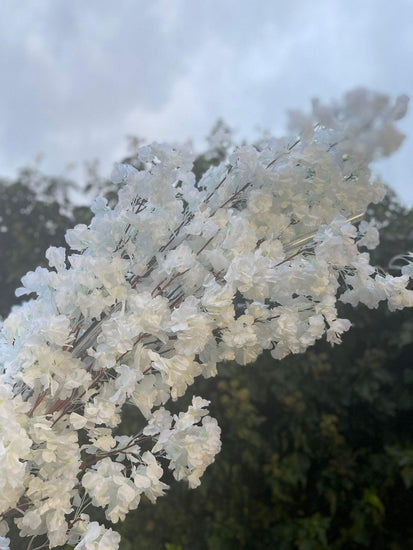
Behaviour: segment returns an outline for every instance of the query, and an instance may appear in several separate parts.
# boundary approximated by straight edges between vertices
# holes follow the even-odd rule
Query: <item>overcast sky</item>
[[[355,86],[364,86],[395,96],[404,92],[413,97],[413,0],[37,0],[29,2],[0,0],[0,176],[13,176],[18,168],[31,162],[41,152],[44,156],[41,166],[48,173],[63,174],[69,163],[100,159],[102,175],[109,175],[113,162],[120,160],[126,151],[126,135],[135,135],[150,141],[184,141],[191,137],[199,150],[215,119],[221,117],[243,137],[254,137],[258,126],[280,134],[285,126],[287,109],[309,109],[311,98],[317,96],[324,100],[336,97]],[[413,205],[412,161],[413,157],[413,106],[401,126],[407,137],[401,151],[381,166],[381,172],[408,204]],[[77,179],[82,177],[79,168],[71,173]]]

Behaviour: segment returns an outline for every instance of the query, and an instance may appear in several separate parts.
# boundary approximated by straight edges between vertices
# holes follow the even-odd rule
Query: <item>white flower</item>
[[[48,270],[41,267],[37,267],[34,271],[30,271],[24,276],[22,278],[23,287],[18,288],[15,293],[17,297],[35,292],[40,295],[48,288],[50,276]]]
[[[82,479],[82,484],[92,499],[94,505],[106,508],[106,517],[111,521],[115,523],[120,520],[123,520],[128,511],[137,507],[140,500],[140,494],[132,481],[124,475],[124,471],[125,467],[121,464],[113,461],[109,458],[104,458],[98,462],[94,469],[88,470],[84,475]]]
[[[84,416],[80,415],[74,412],[70,414],[70,422],[74,429],[78,430],[82,428],[86,425],[87,421],[87,420]]]
[[[110,177],[111,181],[115,184],[124,183],[130,175],[135,173],[136,169],[130,165],[115,163]]]
[[[212,323],[208,316],[200,312],[199,307],[199,300],[192,296],[188,296],[180,306],[172,312],[171,319],[171,328],[172,332],[176,333],[178,339],[175,346],[178,353],[189,356],[200,352],[211,338]]]
[[[142,460],[147,465],[141,465],[137,467],[132,475],[135,485],[139,492],[143,492],[151,502],[155,502],[158,497],[163,495],[168,486],[160,480],[164,472],[163,469],[157,461],[154,455],[148,451],[142,454]]]
[[[160,266],[161,272],[169,275],[175,271],[180,272],[186,271],[194,267],[196,260],[195,256],[193,252],[189,246],[185,244],[181,244],[175,249],[167,254],[164,259],[160,261]]]
[[[329,329],[327,331],[327,341],[333,344],[337,344],[341,343],[341,333],[348,331],[351,326],[351,322],[346,319],[335,319],[330,325]]]
[[[171,387],[171,394],[174,399],[182,395],[183,395],[188,385],[192,384],[195,377],[201,373],[201,369],[199,363],[195,362],[192,356],[176,355],[170,358],[166,358],[153,351],[149,351],[149,356],[152,362],[152,368],[160,372],[165,383]]]
[[[49,262],[49,266],[56,269],[58,271],[65,269],[65,264],[66,252],[65,248],[61,247],[57,247],[51,246],[46,251],[45,255]]]
[[[117,550],[119,547],[120,539],[120,535],[111,529],[107,529],[102,525],[101,525],[96,522],[90,522],[87,527],[87,531],[78,544],[76,545],[74,550]]]
[[[15,506],[25,489],[24,484],[27,467],[27,460],[30,456],[30,449],[33,443],[23,426],[25,423],[25,410],[19,411],[21,407],[21,396],[12,397],[12,390],[8,385],[0,383],[0,513],[3,513]]]
[[[379,233],[377,227],[371,222],[367,222],[364,220],[362,220],[359,225],[358,229],[359,233],[362,237],[357,243],[358,246],[364,246],[369,249],[373,249],[377,247],[379,243]]]
[[[148,420],[147,426],[144,428],[143,433],[145,435],[155,435],[169,429],[172,423],[172,418],[171,413],[162,407],[152,414]]]
[[[91,242],[91,232],[85,224],[78,224],[72,229],[67,230],[65,237],[67,243],[72,250],[76,250],[81,251],[87,247]]]
[[[154,406],[165,403],[168,399],[170,397],[169,388],[163,381],[161,374],[147,374],[136,386],[134,391],[131,396],[131,402],[138,407],[145,418],[149,417],[152,409]]]
[[[215,419],[205,415],[209,412],[203,408],[210,402],[195,396],[190,407],[186,413],[180,413],[178,417],[174,417],[174,425],[169,429],[165,428],[161,431],[156,445],[151,452],[158,452],[162,448],[170,462],[170,469],[172,469],[176,480],[187,479],[190,487],[195,489],[200,483],[200,478],[206,469],[214,460],[221,447],[220,430]]]

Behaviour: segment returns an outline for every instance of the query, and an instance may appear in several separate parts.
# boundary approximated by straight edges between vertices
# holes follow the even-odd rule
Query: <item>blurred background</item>
[[[38,0],[29,4],[3,0],[0,5],[0,257],[0,314],[6,316],[17,300],[13,293],[24,273],[44,263],[44,253],[49,245],[63,246],[66,228],[91,220],[86,204],[99,192],[115,202],[116,189],[107,181],[114,161],[131,160],[139,142],[192,140],[198,176],[226,153],[222,147],[205,156],[206,137],[218,119],[234,130],[235,141],[253,140],[266,130],[282,136],[288,109],[310,109],[313,96],[328,101],[359,85],[391,95],[413,94],[413,5],[411,1],[277,0],[216,0],[88,1]],[[191,393],[211,400],[211,410],[223,430],[223,450],[205,474],[201,487],[193,491],[171,480],[171,491],[154,506],[144,501],[119,529],[123,537],[122,550],[279,550],[408,550],[413,548],[411,513],[413,502],[413,323],[410,312],[343,308],[340,315],[351,319],[354,327],[334,349],[321,341],[306,354],[277,362],[265,355],[248,369],[224,364],[215,379],[197,381]],[[370,209],[366,217],[375,217],[382,224],[381,246],[373,253],[373,263],[387,271],[391,257],[413,249],[413,192],[411,162],[413,155],[413,111],[399,124],[407,137],[400,151],[376,167],[392,188],[383,204]],[[126,411],[120,433],[129,433],[140,428],[135,411]],[[190,396],[170,407],[182,410]]]

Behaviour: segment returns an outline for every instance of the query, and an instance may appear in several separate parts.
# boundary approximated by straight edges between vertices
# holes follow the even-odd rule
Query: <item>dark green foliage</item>
[[[388,188],[386,196],[380,204],[371,206],[366,214],[365,219],[369,219],[374,218],[379,223],[380,231],[380,246],[371,252],[372,264],[380,265],[384,268],[389,260],[397,255],[404,254],[413,249],[413,209],[408,209],[399,203],[395,194],[392,190]]]
[[[252,367],[222,366],[220,378],[199,383],[194,392],[210,398],[212,412],[218,419],[223,431],[223,450],[205,475],[201,486],[193,492],[174,482],[168,495],[154,506],[146,503],[123,524],[122,533],[129,540],[124,549],[164,549],[167,542],[192,550],[213,549],[346,549],[370,548],[376,550],[413,548],[413,529],[410,518],[413,501],[413,440],[412,436],[413,408],[412,344],[398,346],[391,342],[397,331],[408,329],[409,321],[405,313],[394,315],[373,346],[360,328],[348,336],[342,347],[331,349],[323,343],[303,357],[290,357],[277,364],[267,355]],[[383,319],[388,316],[375,312]]]

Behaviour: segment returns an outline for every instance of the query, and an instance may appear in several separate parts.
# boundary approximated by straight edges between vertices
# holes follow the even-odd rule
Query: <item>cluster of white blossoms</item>
[[[182,396],[197,376],[215,376],[217,364],[232,359],[242,365],[253,362],[264,349],[277,358],[304,351],[325,334],[330,343],[338,343],[351,322],[338,316],[335,302],[362,303],[374,308],[384,299],[392,310],[413,305],[413,291],[407,289],[411,265],[408,260],[397,278],[371,267],[367,250],[377,245],[377,231],[371,223],[359,222],[369,203],[381,201],[383,186],[371,182],[369,163],[396,150],[403,139],[393,123],[406,112],[407,98],[401,97],[393,105],[387,97],[361,90],[347,94],[340,105],[325,106],[315,103],[310,117],[293,113],[291,128],[294,138],[270,138],[253,145],[232,148],[221,165],[211,167],[197,183],[193,171],[194,153],[158,143],[138,150],[139,170],[129,165],[116,165],[112,179],[120,188],[117,205],[110,208],[104,198],[97,198],[92,207],[94,217],[90,226],[78,225],[65,236],[72,253],[52,246],[47,252],[50,269],[38,268],[24,277],[16,295],[37,295],[13,310],[1,329],[0,428],[0,547],[8,548],[7,522],[14,520],[22,536],[32,537],[31,548],[51,548],[68,543],[78,550],[118,549],[120,535],[89,519],[85,511],[89,505],[104,508],[108,520],[115,523],[139,505],[142,494],[154,501],[168,488],[161,479],[167,468],[194,488],[220,449],[220,429],[206,409],[209,402],[195,396],[187,411],[173,416],[163,407],[170,400]],[[134,405],[147,424],[139,434],[115,436],[124,404]]]

